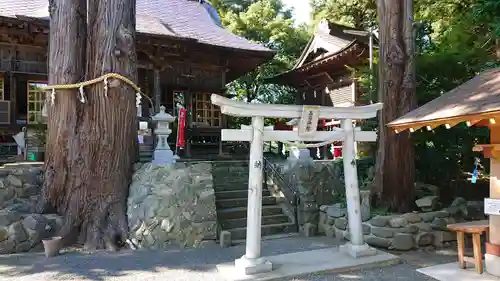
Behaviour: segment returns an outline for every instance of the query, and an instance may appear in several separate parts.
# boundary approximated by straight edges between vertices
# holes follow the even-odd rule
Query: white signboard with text
[[[320,107],[316,106],[304,105],[303,110],[301,117],[299,121],[299,125],[298,134],[302,136],[314,134],[317,130],[317,129],[319,118]]]
[[[500,215],[500,199],[485,198],[484,203],[484,213],[488,215]]]

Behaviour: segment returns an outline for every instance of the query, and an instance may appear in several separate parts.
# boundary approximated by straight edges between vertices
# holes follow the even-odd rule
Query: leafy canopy
[[[284,103],[293,102],[293,90],[275,85],[264,84],[263,80],[290,69],[306,44],[309,37],[307,26],[296,26],[292,18],[292,11],[284,6],[281,0],[212,0],[211,2],[218,10],[221,16],[222,23],[232,32],[248,39],[262,44],[276,52],[275,57],[270,61],[260,66],[254,71],[244,76],[228,85],[228,91],[240,99],[249,102]]]

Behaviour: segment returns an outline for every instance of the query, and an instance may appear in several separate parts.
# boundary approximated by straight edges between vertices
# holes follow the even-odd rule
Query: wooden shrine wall
[[[297,98],[297,103],[300,104],[314,105],[335,106],[344,106],[355,101],[355,97],[353,92],[352,83],[353,81],[351,72],[345,72],[334,74],[323,72],[318,74],[309,76],[304,80],[306,81],[300,89]]]
[[[47,70],[47,48],[33,46],[17,45],[9,43],[0,42],[0,72],[14,72],[36,74],[46,74]]]

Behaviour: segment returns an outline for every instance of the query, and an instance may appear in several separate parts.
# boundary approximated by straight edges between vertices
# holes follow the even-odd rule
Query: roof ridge
[[[207,1],[193,0],[137,0],[136,5],[136,14],[140,21],[136,27],[138,31],[145,34],[169,36],[184,39],[192,39],[202,44],[232,49],[246,50],[250,51],[272,53],[270,49],[261,44],[249,40],[243,37],[233,33],[217,21],[216,9]],[[45,14],[47,4],[45,0],[0,0],[0,16],[11,18],[15,18],[15,15],[37,18]]]

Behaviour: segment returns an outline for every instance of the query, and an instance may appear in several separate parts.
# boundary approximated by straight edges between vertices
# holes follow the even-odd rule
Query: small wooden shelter
[[[491,274],[500,277],[500,68],[494,68],[484,72],[451,91],[389,123],[388,126],[398,133],[407,130],[413,132],[422,128],[430,130],[440,126],[450,128],[464,121],[469,126],[488,126],[490,130],[490,143],[477,145],[473,148],[477,151],[482,151],[486,157],[490,157],[490,198],[487,203],[489,210],[496,210],[497,215],[489,215],[489,239],[487,243],[485,260],[486,264],[486,271]]]

